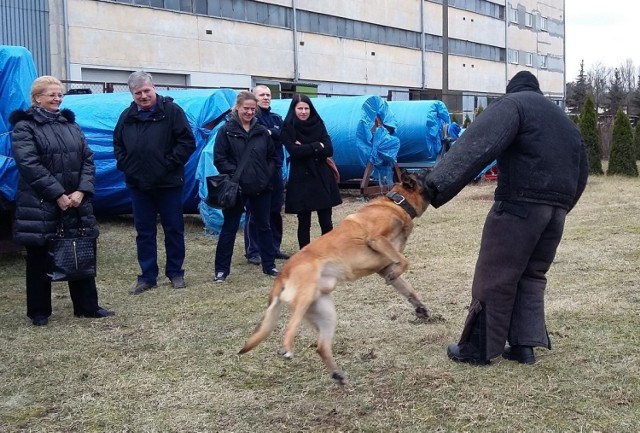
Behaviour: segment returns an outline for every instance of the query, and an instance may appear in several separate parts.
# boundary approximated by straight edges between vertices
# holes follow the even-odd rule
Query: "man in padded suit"
[[[425,179],[426,193],[432,205],[437,208],[453,198],[492,161],[497,160],[499,172],[493,205],[486,218],[472,285],[472,300],[459,342],[448,345],[447,354],[452,360],[477,365],[489,364],[491,359],[501,354],[505,358],[525,364],[535,364],[534,347],[551,347],[545,323],[544,300],[546,277],[562,237],[566,214],[575,206],[586,186],[588,171],[587,157],[579,129],[558,106],[543,96],[537,78],[529,72],[523,71],[516,74],[507,85],[506,94],[489,105],[461,136],[452,148]]]

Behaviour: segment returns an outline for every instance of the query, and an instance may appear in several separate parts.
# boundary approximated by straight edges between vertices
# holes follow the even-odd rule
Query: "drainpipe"
[[[510,3],[506,2],[505,23],[505,66],[504,70],[505,84],[505,88],[508,83],[509,73],[508,75],[509,61],[509,26],[510,20],[509,13]],[[536,51],[537,49],[537,43],[536,45]]]
[[[298,51],[299,45],[298,47],[297,28],[297,9],[296,0],[292,0],[293,24],[293,50],[294,72],[293,80],[296,84],[299,80],[299,64],[298,57],[299,53]]]
[[[443,45],[442,56],[442,84],[443,102],[447,103],[449,96],[449,73],[448,58],[449,54],[448,45],[448,0],[443,0],[442,3],[443,7],[442,12],[443,12],[442,31],[443,35],[442,36]]]
[[[70,53],[69,44],[69,34],[68,11],[68,0],[63,0],[63,30],[65,50],[65,75],[67,80],[71,80],[70,73],[70,60],[69,55],[70,57],[69,51]]]
[[[426,56],[425,51],[425,37],[424,14],[424,0],[420,0],[420,14],[421,26],[420,24],[421,32],[421,36],[420,40],[421,46],[421,87],[423,90],[426,86],[426,75],[425,60]]]

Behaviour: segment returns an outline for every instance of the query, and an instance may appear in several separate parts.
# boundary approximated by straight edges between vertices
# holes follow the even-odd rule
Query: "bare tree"
[[[608,87],[609,80],[612,70],[605,67],[601,62],[594,63],[587,74],[587,80],[590,85],[595,107],[597,113],[600,107],[604,105],[606,95]]]
[[[629,110],[632,96],[635,90],[636,82],[636,68],[632,59],[628,57],[620,66],[618,69],[620,74],[620,78],[622,89],[625,95],[623,104],[626,108],[626,112],[629,113]]]

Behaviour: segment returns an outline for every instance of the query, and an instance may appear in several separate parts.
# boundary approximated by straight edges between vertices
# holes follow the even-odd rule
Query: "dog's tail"
[[[273,331],[277,325],[281,313],[282,303],[278,295],[270,297],[272,298],[263,318],[247,341],[244,346],[239,352],[240,355],[251,350],[268,337]]]

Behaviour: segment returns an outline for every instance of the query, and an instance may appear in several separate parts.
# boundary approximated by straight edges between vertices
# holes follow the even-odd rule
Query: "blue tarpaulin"
[[[421,162],[435,159],[442,149],[442,128],[448,123],[451,137],[457,137],[456,125],[449,123],[449,113],[441,101],[408,101],[388,102],[378,96],[355,96],[350,97],[314,98],[313,103],[324,121],[334,144],[334,156],[343,180],[361,179],[369,162],[374,167],[370,177],[384,186],[393,183],[393,167],[395,162]],[[222,213],[209,207],[203,202],[207,194],[205,178],[218,173],[213,164],[213,147],[215,135],[235,102],[237,91],[230,89],[158,91],[161,95],[171,96],[184,110],[195,134],[197,149],[185,166],[185,186],[183,208],[185,213],[200,213],[209,233],[218,233],[222,222]],[[94,208],[97,215],[131,213],[131,201],[122,173],[116,169],[112,138],[113,130],[122,111],[128,107],[132,100],[129,92],[105,94],[69,95],[65,97],[61,108],[72,109],[93,151],[96,165],[96,194],[94,198]],[[7,76],[14,69],[4,66],[0,82],[2,92],[10,85],[10,96],[1,96],[11,104],[3,104],[3,121],[13,109],[29,106],[29,88],[36,77],[31,56],[26,49],[16,47],[25,65],[15,68],[14,75]],[[5,132],[3,145],[1,190],[11,201],[15,195],[17,174],[8,143],[8,134]],[[272,110],[285,117],[290,104],[288,100],[272,100]],[[283,178],[287,178],[288,169],[285,163]]]
[[[129,192],[125,185],[123,173],[116,169],[116,163],[113,151],[113,130],[122,111],[128,107],[132,100],[131,93],[72,95],[66,96],[61,107],[70,109],[75,113],[77,122],[81,127],[94,154],[96,169],[96,193],[94,199],[94,209],[96,214],[123,214],[131,212],[131,202]],[[185,166],[185,184],[183,202],[184,213],[197,213],[200,200],[196,176],[201,154],[210,136],[212,125],[227,113],[235,102],[236,92],[230,89],[208,89],[206,90],[186,90],[158,91],[160,95],[172,97],[176,103],[182,107],[192,127],[196,140],[196,150]]]
[[[362,179],[366,165],[370,162],[374,168],[372,176],[383,184],[392,184],[392,174],[393,164],[396,158],[400,143],[394,132],[397,126],[393,115],[389,109],[387,102],[379,96],[351,96],[349,97],[314,98],[312,102],[326,126],[334,147],[334,159],[340,171],[341,180]],[[288,100],[272,100],[272,109],[284,118],[291,102],[289,98]]]
[[[389,108],[393,113],[397,121],[398,126],[396,134],[400,140],[400,149],[397,156],[397,163],[435,162],[441,154],[443,149],[443,129],[456,135],[451,138],[457,138],[457,132],[448,129],[451,123],[448,109],[442,101],[434,100],[417,100],[413,101],[388,101]]]
[[[0,171],[0,192],[7,201],[14,201],[17,188],[18,172],[12,154],[11,146],[9,116],[14,110],[27,108],[30,104],[30,92],[31,86],[37,75],[32,55],[26,48],[17,46],[0,46]]]

